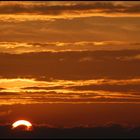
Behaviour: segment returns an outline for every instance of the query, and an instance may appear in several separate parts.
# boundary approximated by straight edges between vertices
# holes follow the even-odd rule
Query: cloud
[[[140,4],[138,3],[135,4],[130,2],[121,3],[111,2],[72,2],[74,3],[69,2],[65,3],[59,2],[53,2],[51,5],[51,2],[41,2],[37,3],[33,2],[10,2],[1,2],[0,9],[0,14],[32,14],[41,15],[56,16],[56,19],[59,15],[61,18],[61,15],[71,17],[75,17],[73,16],[79,17],[85,14],[85,16],[88,16],[88,14],[91,16],[101,14],[110,14],[115,13],[130,14],[139,14],[140,12]]]
[[[70,80],[79,80],[103,78],[121,79],[134,78],[139,77],[140,73],[139,67],[138,62],[139,64],[139,60],[128,61],[124,61],[117,58],[122,57],[131,57],[140,54],[140,50],[117,50],[119,51],[113,50],[115,51],[79,51],[51,52],[30,53],[18,54],[7,54],[1,53],[0,56],[0,65],[1,67],[0,72],[1,78],[32,78],[49,80],[53,79]],[[88,61],[81,62],[81,60],[87,58],[92,58]],[[71,69],[73,67],[76,69]],[[127,72],[126,74],[126,70],[127,68]]]
[[[124,57],[119,57],[117,58],[123,61],[129,61],[138,60],[139,62],[140,58],[140,54],[132,56],[126,57],[128,56]]]
[[[121,50],[126,49],[130,50],[139,49],[140,47],[140,43],[131,42],[115,41],[82,41],[80,42],[57,42],[39,43],[35,42],[37,43],[13,42],[0,42],[0,52],[3,53],[7,53],[18,54],[34,52],[55,52],[72,51],[87,51],[104,50]],[[82,58],[84,59],[80,61],[86,60],[93,59],[88,57],[89,58]]]
[[[51,103],[84,103],[103,102],[110,103],[108,102],[124,103],[135,102],[140,103],[140,98],[139,94],[140,88],[139,89],[140,79],[128,79],[124,80],[106,79],[76,80],[60,80],[44,81],[40,81],[33,79],[26,79],[22,78],[20,79],[0,79],[0,85],[6,89],[1,92],[0,93],[1,105],[14,104],[30,104]]]
[[[109,102],[124,103],[140,103],[139,93],[140,89],[139,86],[140,82],[139,77],[140,74],[139,59],[127,60],[123,60],[119,58],[134,57],[140,54],[140,50],[109,50],[107,51],[81,51],[49,52],[13,54],[0,53],[0,67],[1,65],[0,74],[1,77],[0,82],[0,100],[1,100],[0,104],[29,104],[52,103],[83,103],[104,102],[111,103]],[[64,44],[59,45],[62,47]]]
[[[115,42],[115,40],[118,45],[120,41],[121,42],[128,42],[128,44],[132,42],[136,43],[139,42],[139,37],[140,31],[139,24],[140,26],[140,21],[138,17],[87,17],[83,18],[75,18],[70,20],[64,19],[59,19],[56,21],[43,21],[37,20],[33,22],[34,21],[14,22],[8,22],[11,20],[5,21],[0,21],[0,31],[1,35],[0,40],[2,42],[19,42],[24,43],[31,42],[38,43],[59,42],[63,43],[84,42],[98,42],[106,42],[104,43],[111,42]],[[123,43],[122,46],[124,45]]]

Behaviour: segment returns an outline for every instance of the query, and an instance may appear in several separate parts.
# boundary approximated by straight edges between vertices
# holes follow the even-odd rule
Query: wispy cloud
[[[140,54],[136,54],[138,55],[130,56],[123,57],[119,57],[117,58],[123,61],[129,61],[138,60],[139,62],[140,58]]]
[[[83,41],[79,42],[57,42],[39,43],[34,43],[16,42],[0,42],[0,52],[3,53],[21,54],[22,53],[39,52],[53,52],[70,51],[84,51],[107,50],[114,50],[133,49],[140,49],[140,43],[131,42],[115,41],[98,41],[100,42],[92,41],[90,42],[86,41]]]
[[[69,18],[85,17],[96,16],[127,16],[140,16],[140,4],[136,2],[136,3],[127,2],[123,3],[111,2],[37,2],[39,3],[33,2],[1,2],[0,5],[0,15],[1,13],[0,19],[3,20],[17,20],[21,21],[28,20],[42,20],[66,18],[68,19]],[[19,13],[20,15],[20,16],[18,15]]]
[[[0,105],[13,104],[25,104],[56,103],[60,102],[63,103],[67,103],[65,102],[72,103],[85,103],[104,102],[108,103],[113,102],[123,103],[128,102],[126,103],[133,102],[140,103],[140,97],[139,93],[140,89],[139,87],[140,83],[140,79],[132,79],[122,80],[108,79],[86,80],[77,80],[73,81],[67,80],[42,81],[38,81],[34,79],[0,79],[0,84],[3,89],[0,93],[0,101],[1,101]]]

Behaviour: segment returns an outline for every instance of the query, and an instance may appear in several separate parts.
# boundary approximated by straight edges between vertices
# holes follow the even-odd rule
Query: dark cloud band
[[[140,4],[136,3],[137,4],[131,4],[127,2],[125,3],[106,2],[80,2],[70,3],[68,2],[67,4],[62,2],[61,4],[56,2],[55,4],[51,5],[50,3],[46,2],[39,3],[35,2],[29,3],[17,3],[11,2],[7,3],[1,2],[0,5],[0,14],[32,14],[49,15],[53,15],[55,16],[69,13],[73,14],[80,13],[82,12],[83,14],[86,13],[123,13],[140,13]]]

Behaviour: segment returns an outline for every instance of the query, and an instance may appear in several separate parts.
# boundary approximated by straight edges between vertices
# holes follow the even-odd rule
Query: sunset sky
[[[0,4],[0,124],[8,124],[13,122],[18,119],[26,119],[37,125],[45,125],[57,127],[67,127],[101,125],[105,125],[109,123],[116,123],[130,125],[140,125],[140,36],[140,1],[84,1],[25,1],[1,1]]]

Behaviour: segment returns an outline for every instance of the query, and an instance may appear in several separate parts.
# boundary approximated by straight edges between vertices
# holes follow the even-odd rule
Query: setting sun
[[[32,129],[32,125],[29,121],[23,120],[19,120],[15,122],[12,124],[12,127],[13,129],[18,127],[19,126],[26,126],[25,130],[31,130]]]

